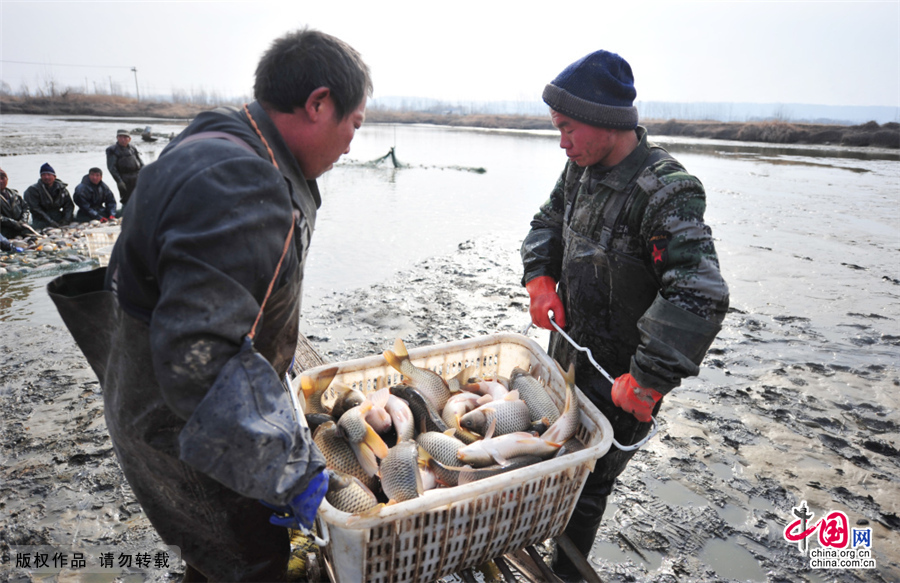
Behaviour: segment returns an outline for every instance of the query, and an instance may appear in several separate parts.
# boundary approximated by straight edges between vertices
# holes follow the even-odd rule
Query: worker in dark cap
[[[67,189],[67,184],[56,177],[56,172],[48,162],[40,167],[40,178],[38,182],[27,189],[24,194],[24,199],[32,215],[32,225],[34,229],[39,230],[49,227],[58,227],[72,223],[74,211],[74,203]]]
[[[700,363],[719,330],[729,304],[728,288],[721,275],[710,228],[704,223],[705,197],[703,184],[662,148],[649,141],[646,129],[638,125],[638,110],[632,105],[636,95],[631,67],[620,55],[600,50],[575,61],[546,86],[542,94],[569,160],[548,199],[535,216],[521,249],[524,266],[523,282],[530,296],[530,314],[535,325],[552,331],[548,351],[565,369],[574,362],[577,385],[611,422],[616,441],[627,446],[647,436],[664,395],[678,386],[685,377],[698,375]],[[585,557],[589,554],[616,478],[623,471],[634,452],[613,448],[596,463],[584,487],[565,532]],[[552,568],[566,582],[582,579],[572,562],[563,553],[556,553]],[[553,327],[554,321],[579,345],[589,348],[596,362],[615,379],[612,383]]]
[[[137,149],[130,144],[132,138],[126,129],[118,129],[116,137],[116,143],[106,148],[107,166],[110,174],[117,184],[121,206],[124,208],[136,186],[139,173],[144,164]]]

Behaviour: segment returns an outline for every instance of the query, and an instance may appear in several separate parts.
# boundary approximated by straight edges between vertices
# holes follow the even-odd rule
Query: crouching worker
[[[82,181],[75,189],[73,197],[74,204],[78,209],[75,218],[77,222],[88,222],[94,220],[105,222],[114,216],[116,205],[116,200],[111,190],[102,180],[102,171],[99,167],[90,168],[88,174],[83,177]]]
[[[47,289],[101,383],[108,429],[121,467],[142,508],[166,545],[178,546],[187,565],[186,580],[245,581],[284,581],[290,552],[288,525],[310,527],[327,487],[325,460],[300,422],[284,382],[297,344],[304,265],[321,199],[316,181],[346,152],[365,115],[365,106],[372,89],[368,69],[357,52],[339,39],[313,30],[301,30],[277,39],[260,59],[256,72],[253,104],[201,113],[141,174],[107,269],[60,276]]]

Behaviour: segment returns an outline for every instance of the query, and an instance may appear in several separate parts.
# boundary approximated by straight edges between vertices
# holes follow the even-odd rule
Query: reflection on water
[[[75,265],[67,263],[51,269],[41,271],[39,275],[14,276],[0,277],[0,322],[27,322],[39,325],[49,324],[61,327],[62,321],[54,305],[46,293],[46,286],[54,278],[62,273],[77,271],[97,266],[90,264]]]

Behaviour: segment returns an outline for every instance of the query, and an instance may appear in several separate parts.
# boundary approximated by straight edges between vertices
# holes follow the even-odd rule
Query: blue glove
[[[271,524],[288,528],[311,530],[318,509],[328,489],[329,477],[329,470],[325,470],[311,479],[306,489],[290,501],[288,507],[273,506],[261,500],[264,505],[276,511],[268,520]]]
[[[17,253],[23,253],[24,251],[24,249],[20,247],[14,247],[13,250]]]

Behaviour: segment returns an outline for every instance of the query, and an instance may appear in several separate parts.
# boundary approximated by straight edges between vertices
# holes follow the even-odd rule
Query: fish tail
[[[386,350],[383,352],[383,356],[389,365],[393,368],[399,372],[403,373],[401,366],[402,359],[400,357],[390,350]]]
[[[396,338],[394,345],[394,352],[399,359],[402,360],[407,359],[409,355],[406,347],[401,338]]]
[[[575,374],[574,363],[570,363],[568,370],[563,375],[567,386],[575,386]]]
[[[373,453],[377,457],[382,459],[386,457],[389,449],[384,441],[378,433],[366,422],[366,434],[363,440],[365,444]]]
[[[323,391],[329,387],[338,371],[338,367],[330,367],[314,377],[310,377],[306,375],[302,375],[300,380],[301,388],[305,397],[308,398],[318,391]]]
[[[385,408],[390,397],[389,388],[382,388],[369,395],[368,398],[371,402],[375,408]]]

